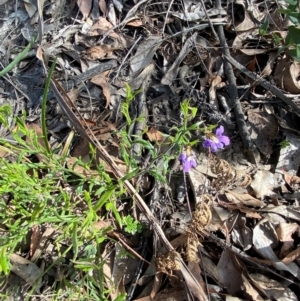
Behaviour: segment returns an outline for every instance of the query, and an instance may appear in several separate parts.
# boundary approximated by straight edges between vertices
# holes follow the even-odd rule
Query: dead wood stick
[[[264,79],[259,77],[258,75],[250,71],[230,56],[229,52],[228,54],[224,54],[225,59],[247,76],[256,82],[256,83],[272,93],[283,101],[294,110],[296,114],[300,116],[300,107],[295,104],[290,98],[285,95],[276,87]]]
[[[244,145],[247,151],[251,161],[254,163],[258,162],[260,158],[259,153],[256,147],[251,140],[249,132],[245,121],[245,117],[240,103],[236,86],[236,81],[232,67],[228,60],[224,60],[224,67],[225,72],[229,85],[229,91],[231,102],[231,106],[233,107],[237,123],[238,129]],[[218,34],[223,55],[226,57],[230,56],[229,49],[226,40],[224,32],[223,26],[219,25],[218,24],[217,29]],[[216,8],[221,10],[221,0],[216,0]]]

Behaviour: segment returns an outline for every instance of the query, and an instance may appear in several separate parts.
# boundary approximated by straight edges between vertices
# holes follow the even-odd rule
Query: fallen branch
[[[258,75],[250,71],[238,62],[228,54],[223,55],[224,56],[226,60],[240,71],[250,78],[255,81],[255,83],[261,86],[279,98],[283,101],[294,110],[295,113],[300,116],[300,107],[295,104],[290,98],[285,95],[276,87],[264,79],[259,77]]]
[[[236,81],[232,67],[228,60],[224,60],[224,68],[225,72],[229,85],[229,91],[231,102],[231,106],[233,107],[237,123],[238,129],[244,145],[250,158],[253,163],[257,163],[260,159],[259,153],[256,147],[252,141],[245,121],[245,117],[240,103],[236,86]],[[225,58],[230,57],[229,49],[226,40],[223,27],[224,26],[218,25],[217,30],[221,46],[222,52]],[[216,8],[221,10],[221,0],[216,0]]]

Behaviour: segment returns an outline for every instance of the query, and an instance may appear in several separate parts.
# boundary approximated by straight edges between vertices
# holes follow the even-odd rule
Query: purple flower
[[[181,162],[182,163],[184,172],[189,172],[191,168],[193,168],[197,166],[196,159],[195,161],[195,156],[193,154],[189,154],[189,156],[186,152],[182,152],[184,153],[180,154],[179,159]]]
[[[224,128],[225,127],[221,126],[220,127],[216,129],[216,134],[214,134],[210,132],[206,134],[206,138],[204,141],[203,146],[206,148],[211,148],[209,149],[213,152],[215,152],[219,149],[223,149],[225,147],[223,146],[229,145],[230,141],[229,137],[224,135],[223,136]]]

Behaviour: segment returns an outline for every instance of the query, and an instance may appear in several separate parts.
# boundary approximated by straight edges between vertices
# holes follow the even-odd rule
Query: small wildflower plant
[[[222,126],[217,127],[215,126],[211,126],[205,129],[198,128],[202,124],[198,122],[188,127],[188,121],[195,117],[197,112],[197,108],[190,107],[188,100],[184,100],[181,105],[181,109],[183,118],[183,125],[177,129],[177,134],[174,139],[179,143],[181,147],[186,150],[182,151],[178,158],[182,165],[184,173],[188,173],[193,167],[194,169],[197,165],[196,158],[191,150],[191,146],[195,145],[199,140],[190,141],[191,136],[192,138],[191,131],[194,130],[200,130],[205,132],[205,136],[203,146],[213,152],[222,149],[226,146],[230,144],[230,140],[228,136],[224,135],[224,127]],[[216,128],[215,132],[216,133],[212,133],[214,128]]]

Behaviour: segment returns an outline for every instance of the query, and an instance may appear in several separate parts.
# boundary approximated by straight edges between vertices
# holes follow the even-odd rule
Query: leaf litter
[[[299,295],[299,222],[299,106],[299,64],[289,47],[278,54],[279,44],[292,35],[288,30],[288,17],[276,10],[286,8],[289,4],[237,1],[227,6],[219,3],[184,1],[161,3],[153,1],[103,1],[81,0],[70,2],[66,0],[57,5],[54,1],[30,2],[0,1],[1,22],[0,45],[2,68],[8,65],[30,41],[34,32],[39,32],[39,45],[34,46],[25,57],[0,79],[0,101],[13,109],[12,119],[26,113],[26,129],[16,137],[12,123],[7,127],[1,124],[1,158],[6,162],[18,162],[18,148],[9,149],[7,141],[19,146],[24,140],[29,147],[22,160],[41,164],[37,178],[46,179],[48,157],[36,150],[46,148],[40,117],[45,81],[54,57],[58,57],[47,99],[46,117],[48,137],[55,159],[64,158],[61,168],[70,171],[72,176],[65,178],[62,172],[50,197],[55,198],[60,190],[71,196],[75,216],[83,216],[93,207],[95,221],[89,231],[106,234],[100,239],[77,247],[78,227],[65,234],[51,225],[51,220],[32,226],[10,253],[10,276],[1,276],[0,292],[4,296],[16,298],[13,287],[4,283],[9,277],[18,276],[13,284],[21,289],[19,295],[25,298],[34,290],[31,300],[43,300],[44,296],[59,293],[57,283],[74,283],[69,268],[84,281],[90,272],[96,277],[104,273],[92,286],[99,295],[106,288],[105,300],[203,300],[230,298],[253,300],[296,300]],[[196,166],[183,175],[178,157],[180,150],[173,146],[175,129],[183,124],[182,107],[183,99],[189,99],[189,105],[199,111],[186,122],[202,126],[221,125],[230,139],[230,144],[212,154],[199,143],[191,146]],[[107,202],[113,195],[113,188],[101,189],[104,181],[98,172],[102,167],[108,181],[123,184],[114,202]],[[14,192],[2,186],[3,203],[7,216],[14,210]],[[0,237],[4,243],[11,223],[1,214]],[[135,223],[124,222],[129,214],[144,226],[139,232]],[[74,184],[79,178],[85,180],[84,196]],[[191,141],[205,136],[196,128],[192,129]],[[229,51],[225,53],[220,31],[224,31]],[[104,265],[100,273],[95,267],[98,259]],[[90,289],[89,284],[83,285],[81,293]],[[129,102],[127,82],[132,90]],[[92,178],[97,184],[87,186]],[[76,139],[71,140],[75,129]],[[34,177],[35,170],[28,170]]]

